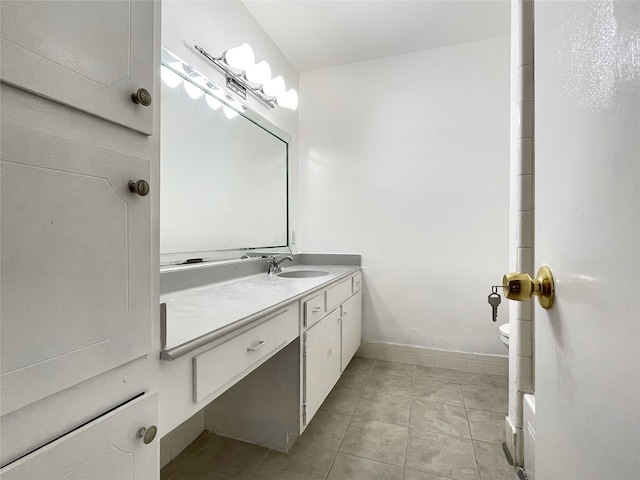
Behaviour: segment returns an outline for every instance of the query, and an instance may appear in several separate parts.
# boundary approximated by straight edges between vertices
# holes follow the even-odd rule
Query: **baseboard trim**
[[[509,376],[508,355],[483,354],[430,348],[425,347],[382,342],[363,341],[357,355],[362,357],[404,363],[462,371],[473,373],[481,373],[493,375]]]

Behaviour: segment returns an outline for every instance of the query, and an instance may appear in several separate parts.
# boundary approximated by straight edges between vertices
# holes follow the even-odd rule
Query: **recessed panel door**
[[[141,88],[153,93],[153,46],[154,6],[152,1],[137,0],[43,1],[3,0],[0,4],[0,30],[2,58],[0,78],[6,83],[125,126],[148,135],[152,134],[152,110],[154,102],[149,107],[134,103],[131,96]]]
[[[3,123],[0,154],[1,264],[0,383],[0,407],[3,415],[148,353],[151,347],[150,197],[131,193],[128,181],[149,180],[149,164],[146,160]]]
[[[157,394],[153,393],[135,400],[22,458],[0,470],[0,479],[5,480],[149,480],[159,478],[159,437],[145,444],[145,438],[137,435],[141,428],[149,428],[157,424]],[[152,436],[148,435],[146,441],[150,440]]]

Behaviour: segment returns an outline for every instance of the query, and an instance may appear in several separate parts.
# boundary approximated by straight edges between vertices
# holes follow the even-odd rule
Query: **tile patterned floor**
[[[504,418],[507,412],[508,378],[366,359],[355,357],[306,430],[287,454],[203,432],[188,448],[161,471],[161,480],[227,480],[231,479],[300,480],[518,480],[517,472],[506,462],[501,444],[504,440]]]

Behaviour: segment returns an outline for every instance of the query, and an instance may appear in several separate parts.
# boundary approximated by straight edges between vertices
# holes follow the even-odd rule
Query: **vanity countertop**
[[[284,269],[285,273],[300,270],[316,270],[328,272],[327,275],[305,278],[287,278],[267,275],[263,273],[171,292],[161,295],[160,302],[166,305],[163,309],[163,347],[161,358],[171,360],[244,327],[287,304],[322,288],[328,284],[361,270],[359,266],[309,265],[297,265]]]

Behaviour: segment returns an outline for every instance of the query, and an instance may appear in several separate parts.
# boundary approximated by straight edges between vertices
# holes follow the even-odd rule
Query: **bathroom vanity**
[[[362,276],[359,266],[318,265],[308,266],[297,265],[286,269],[281,276],[262,273],[165,292],[161,295],[164,339],[160,395],[160,421],[165,432],[177,426],[205,407],[206,429],[228,436],[286,451],[298,435],[303,432],[359,347],[361,338],[361,296]],[[184,276],[189,273],[176,271],[172,274]],[[296,276],[322,274],[317,276]]]

